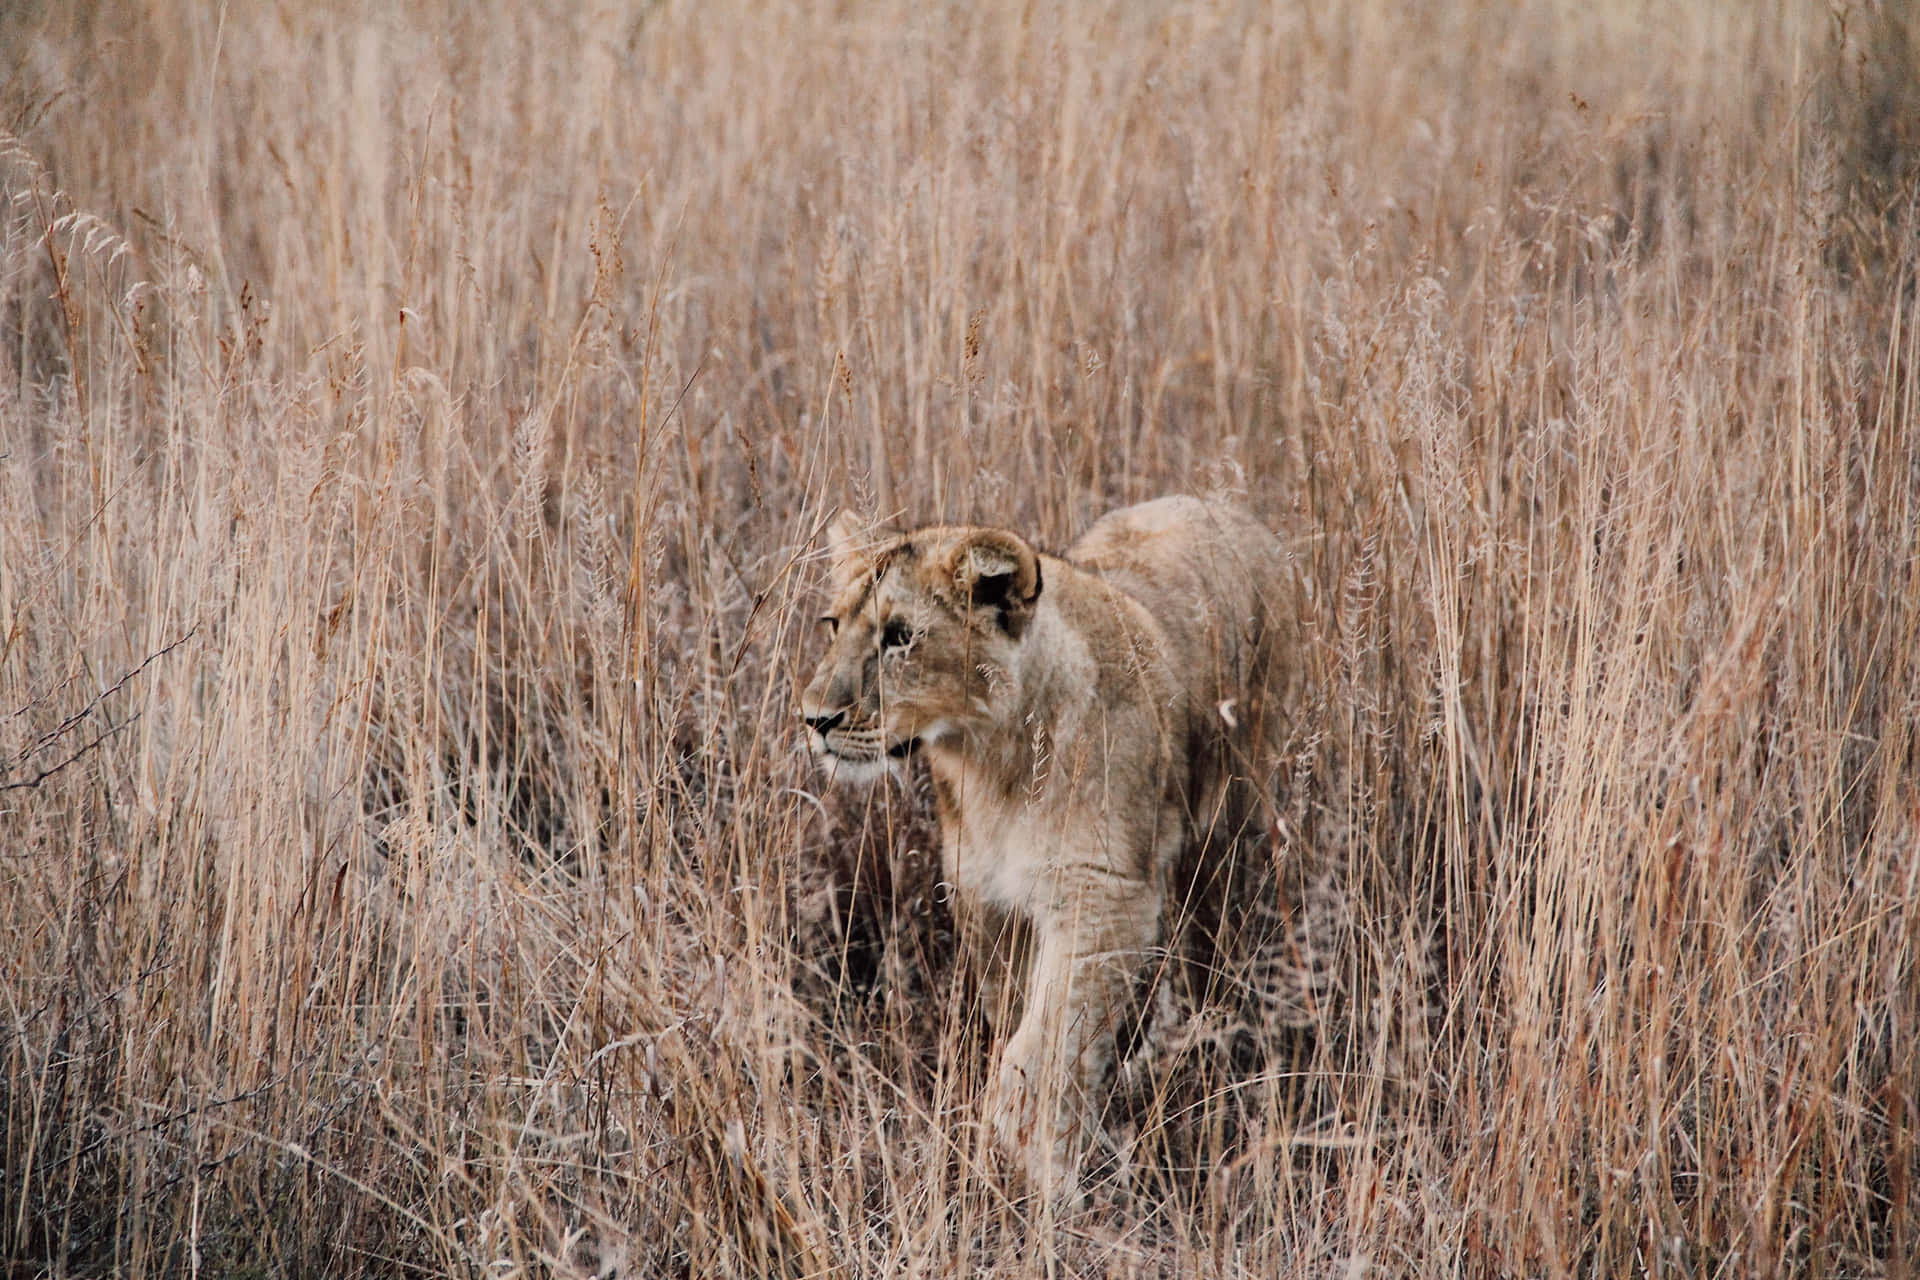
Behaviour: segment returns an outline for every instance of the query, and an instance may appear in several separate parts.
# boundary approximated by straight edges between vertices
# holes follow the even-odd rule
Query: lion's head
[[[811,749],[841,779],[858,780],[880,777],[922,745],[960,734],[995,715],[995,696],[1015,662],[1042,588],[1040,561],[1032,546],[1015,534],[992,528],[937,526],[905,534],[868,535],[844,512],[829,529],[832,605],[821,621],[832,631],[830,643],[800,703]]]

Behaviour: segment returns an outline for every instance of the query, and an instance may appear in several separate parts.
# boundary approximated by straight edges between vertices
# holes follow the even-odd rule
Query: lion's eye
[[[911,627],[900,619],[891,619],[884,625],[881,635],[881,644],[883,649],[893,650],[903,648],[913,641],[914,635]]]
[[[824,615],[818,619],[819,623],[826,628],[830,637],[837,635],[839,627],[839,619],[833,615]]]

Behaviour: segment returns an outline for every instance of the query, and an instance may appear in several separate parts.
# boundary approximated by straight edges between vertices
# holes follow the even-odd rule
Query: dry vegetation
[[[1900,1274],[1920,1241],[1919,433],[1914,380],[1919,69],[1896,8],[1863,3],[1181,4],[657,3],[47,4],[0,15],[0,1243],[16,1274],[1229,1275]],[[1170,490],[1239,491],[1294,547],[1308,602],[1300,732],[1275,768],[1281,815],[1250,852],[1280,870],[1247,892],[1258,936],[1161,1006],[1112,1093],[1107,1158],[1085,1204],[1049,1209],[1019,1195],[983,1144],[972,1105],[988,1057],[910,790],[823,796],[794,734],[794,682],[817,653],[815,532],[834,506],[1008,522],[1057,547],[1107,507]]]

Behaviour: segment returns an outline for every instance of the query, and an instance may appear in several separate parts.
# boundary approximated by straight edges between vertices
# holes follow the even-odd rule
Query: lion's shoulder
[[[1117,510],[1099,519],[1067,552],[1068,561],[1103,576],[1203,591],[1219,588],[1222,578],[1256,578],[1276,570],[1282,551],[1276,536],[1248,512],[1234,504],[1173,495]]]
[[[1288,566],[1281,541],[1249,512],[1231,503],[1176,495],[1113,511],[1095,524],[1066,554],[1069,562],[1119,589],[1141,604],[1164,632],[1169,662],[1191,679],[1220,671],[1222,657],[1241,674],[1247,665],[1239,651],[1270,631],[1276,620],[1292,615],[1293,603],[1287,597]],[[1220,681],[1216,677],[1202,693],[1210,697]]]

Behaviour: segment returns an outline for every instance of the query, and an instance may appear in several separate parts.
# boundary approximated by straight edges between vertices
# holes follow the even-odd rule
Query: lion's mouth
[[[888,761],[902,761],[911,757],[921,744],[919,735],[889,743],[883,731],[874,729],[821,733],[816,730],[810,734],[813,752],[816,756],[850,765],[868,765]]]

